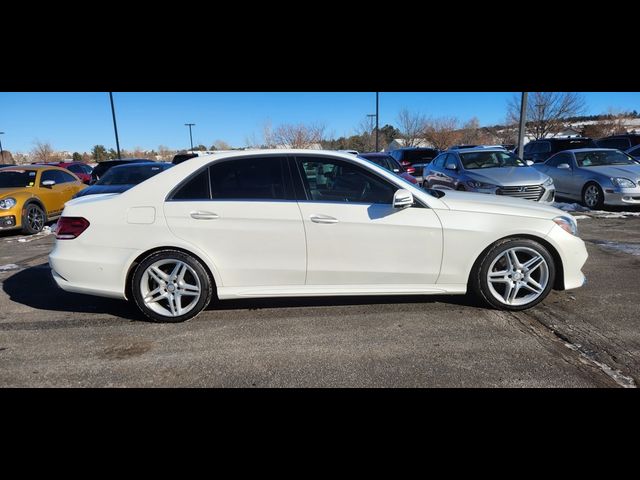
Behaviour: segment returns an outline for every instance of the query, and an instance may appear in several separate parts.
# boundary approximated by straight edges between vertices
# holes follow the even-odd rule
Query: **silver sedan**
[[[611,149],[577,149],[560,152],[549,158],[546,162],[533,165],[537,169],[553,178],[556,189],[557,196],[578,200],[588,207],[594,209],[598,209],[606,205],[622,206],[627,205],[640,205],[640,164],[629,155],[619,150]]]

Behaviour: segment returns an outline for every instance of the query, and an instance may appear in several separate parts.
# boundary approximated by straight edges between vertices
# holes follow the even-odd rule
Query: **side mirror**
[[[395,192],[393,199],[393,203],[392,204],[393,208],[406,208],[412,206],[414,203],[414,199],[412,193],[404,189],[400,189]]]
[[[566,163],[562,163],[557,166],[558,169],[571,169],[570,165]]]
[[[531,166],[535,164],[534,163],[532,160],[526,160],[526,164],[527,166]]]
[[[454,163],[449,163],[444,167],[448,170],[457,170],[457,165]]]
[[[41,186],[48,188],[49,188],[55,185],[56,182],[53,180],[46,180],[41,183]]]

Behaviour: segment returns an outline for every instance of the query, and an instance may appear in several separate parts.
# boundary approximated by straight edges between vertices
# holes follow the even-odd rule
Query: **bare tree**
[[[561,130],[565,119],[583,114],[586,110],[586,103],[583,96],[576,92],[532,92],[529,96],[527,107],[526,131],[536,139],[545,138]],[[508,103],[507,112],[508,122],[514,124],[519,122],[521,100],[519,95],[515,95]]]
[[[427,120],[424,115],[418,113],[414,113],[404,108],[398,113],[398,121],[401,138],[404,140],[404,146],[409,147],[414,147],[419,146],[424,137],[424,133],[427,126]]]
[[[174,152],[167,147],[163,145],[159,145],[157,150],[158,152],[158,156],[160,157],[161,161],[171,161],[173,157],[174,153]]]
[[[480,127],[480,123],[478,117],[473,117],[463,125],[460,134],[460,143],[467,145],[478,145],[494,143],[493,135],[485,128]]]
[[[37,139],[34,143],[34,147],[31,151],[30,154],[34,161],[39,162],[45,163],[54,161],[54,150],[49,142],[42,142]]]
[[[453,117],[440,117],[442,118],[431,119],[427,121],[423,131],[423,136],[433,147],[441,150],[445,150],[451,146],[459,143],[462,136],[461,132],[458,128],[459,123],[457,118]]]
[[[283,148],[306,149],[311,148],[320,143],[323,137],[325,126],[321,124],[301,124],[285,124],[279,125],[276,129],[269,132],[270,141],[265,137],[265,143],[269,144],[273,144],[278,147]]]
[[[214,141],[213,148],[211,149],[220,150],[231,150],[232,146],[223,140],[218,140]]]

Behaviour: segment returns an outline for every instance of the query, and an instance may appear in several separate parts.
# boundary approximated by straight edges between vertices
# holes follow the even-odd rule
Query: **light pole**
[[[522,92],[521,104],[520,115],[519,136],[518,147],[518,154],[520,158],[524,158],[523,148],[525,132],[526,122],[527,102],[528,92]]]
[[[120,151],[118,134],[117,127],[115,111],[113,99],[112,92],[109,92],[112,115],[114,127],[115,136],[117,149],[118,159],[121,159],[121,155]]]
[[[4,164],[4,153],[3,151],[1,139],[0,140],[0,158],[2,162],[0,163]],[[6,132],[0,132],[0,135],[4,134]]]
[[[194,126],[197,124],[193,123],[187,123],[183,125],[190,127],[189,128],[190,142],[191,147],[191,151],[193,151],[192,131],[192,126]]]
[[[376,92],[376,126],[375,147],[375,151],[378,152],[379,150],[379,92]]]
[[[369,120],[370,120],[369,125],[369,134],[370,136],[373,129],[374,129],[373,122],[373,118],[376,117],[376,114],[368,114],[366,115]],[[367,148],[370,148],[368,145]]]

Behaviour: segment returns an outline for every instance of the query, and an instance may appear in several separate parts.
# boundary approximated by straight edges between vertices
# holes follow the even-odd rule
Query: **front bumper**
[[[549,233],[546,238],[554,247],[560,256],[562,261],[563,273],[563,285],[565,290],[578,288],[586,284],[586,278],[581,270],[585,263],[588,257],[588,253],[584,241],[578,237],[569,234],[556,224]]]
[[[627,189],[621,188],[604,188],[604,202],[606,205],[621,206],[632,205],[630,206],[640,205],[640,188]]]

